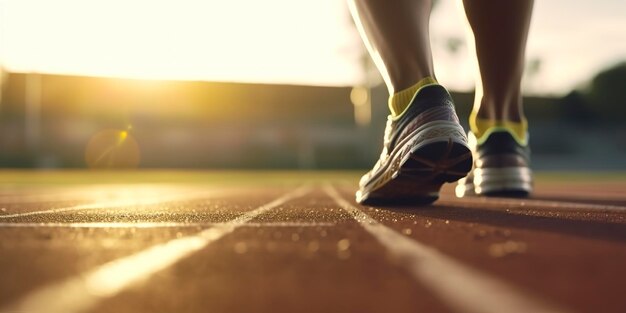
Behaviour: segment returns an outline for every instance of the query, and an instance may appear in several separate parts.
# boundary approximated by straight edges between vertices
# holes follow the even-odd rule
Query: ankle
[[[472,119],[477,119],[475,118],[486,120],[495,121],[522,122],[526,120],[523,110],[521,96],[508,97],[508,99],[501,97],[489,97],[483,96],[480,100],[476,102],[477,104],[472,112]]]
[[[409,105],[411,101],[415,95],[422,87],[434,84],[438,84],[434,78],[430,77],[426,77],[418,81],[408,88],[398,91],[392,94],[389,99],[389,107],[392,116],[396,117],[402,115]]]
[[[481,115],[479,111],[473,111],[470,115],[469,122],[470,130],[476,137],[479,143],[484,141],[492,132],[505,130],[509,132],[520,145],[527,145],[527,134],[528,124],[526,118],[520,114],[515,117],[507,116],[500,116],[493,114],[485,114]]]

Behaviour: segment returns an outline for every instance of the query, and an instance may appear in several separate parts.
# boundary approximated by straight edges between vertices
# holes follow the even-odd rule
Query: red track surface
[[[196,179],[148,179],[142,183],[75,184],[76,173],[70,185],[54,180],[21,179],[18,183],[4,183],[0,190],[0,312],[418,312],[626,312],[626,182],[618,180],[540,180],[531,199],[480,198],[456,199],[447,185],[440,200],[430,207],[366,208],[353,203],[354,181],[318,175],[312,180],[308,175],[258,176],[237,184],[238,176],[220,184],[219,180],[204,184]]]

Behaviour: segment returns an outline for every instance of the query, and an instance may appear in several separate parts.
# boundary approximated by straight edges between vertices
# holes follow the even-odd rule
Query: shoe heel
[[[435,184],[442,184],[448,182],[454,182],[468,175],[472,168],[473,161],[471,152],[466,143],[456,138],[447,137],[433,139],[428,143],[419,146],[412,149],[405,161],[398,171],[398,175],[409,177],[413,179],[426,181]]]
[[[440,189],[444,183],[457,181],[468,174],[472,167],[472,155],[467,143],[467,139],[462,128],[457,122],[446,120],[437,120],[422,125],[397,144],[401,149],[394,150],[386,161],[386,168],[379,173],[383,173],[362,186],[356,194],[357,202],[365,204],[403,204],[424,205],[429,204],[438,199]]]
[[[474,170],[474,183],[475,193],[479,195],[499,196],[518,197],[524,197],[529,195],[532,191],[532,171],[527,167],[509,167],[507,168],[480,168]]]

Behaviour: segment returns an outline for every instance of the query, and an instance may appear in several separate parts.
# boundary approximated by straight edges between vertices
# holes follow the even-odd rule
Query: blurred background
[[[152,0],[0,0],[0,168],[217,168],[364,169],[372,166],[380,152],[389,96],[359,37],[343,0],[232,0],[228,1]],[[552,0],[536,2],[527,53],[527,68],[523,83],[535,168],[557,170],[626,170],[626,2],[619,0]],[[437,78],[452,91],[461,118],[465,121],[473,101],[475,64],[468,48],[464,16],[457,0],[439,0],[432,11],[431,35]]]

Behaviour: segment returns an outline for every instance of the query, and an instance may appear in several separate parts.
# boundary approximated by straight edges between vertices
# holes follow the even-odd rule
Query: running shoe
[[[483,196],[526,197],[532,192],[533,183],[532,172],[530,168],[530,149],[527,142],[519,142],[510,130],[503,128],[494,128],[487,131],[479,141],[471,131],[468,136],[468,140],[474,155],[474,166],[472,172],[465,178],[460,180],[455,190],[457,197],[472,196],[476,195]]]
[[[384,137],[384,146],[380,158],[371,170],[361,178],[356,196],[357,202],[365,204],[429,204],[438,199],[441,186],[446,182],[454,182],[466,176],[472,167],[472,154],[467,142],[467,138],[457,116],[452,98],[443,86],[434,84],[422,87],[413,98],[408,108],[398,117],[389,116]]]

